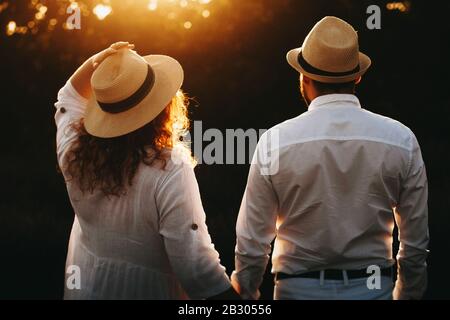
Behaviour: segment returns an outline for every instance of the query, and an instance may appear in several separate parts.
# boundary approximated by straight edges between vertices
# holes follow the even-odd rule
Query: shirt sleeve
[[[60,166],[62,158],[67,148],[77,137],[77,133],[71,128],[71,124],[79,120],[84,117],[85,112],[88,101],[78,93],[69,80],[62,89],[58,92],[58,99],[55,104],[56,110],[55,117],[55,121],[57,129],[56,141],[58,160]]]
[[[412,136],[412,150],[410,156],[410,163],[406,177],[403,181],[399,202],[395,210],[395,217],[399,232],[400,249],[397,255],[398,273],[397,279],[394,291],[394,299],[421,299],[427,287],[427,266],[426,261],[428,253],[427,249],[429,240],[428,219],[428,209],[427,205],[428,191],[427,176],[419,145],[415,136],[411,132]]]
[[[271,250],[271,244],[275,237],[276,233],[276,223],[278,211],[278,199],[274,190],[266,167],[259,159],[259,155],[264,152],[260,142],[251,165],[246,189],[243,198],[240,209],[236,228],[237,238],[235,252],[235,270],[231,277],[233,285],[240,293],[243,299],[259,299],[260,295],[259,289],[268,263]],[[263,135],[261,141],[265,140]]]
[[[192,166],[184,163],[176,165],[170,174],[162,183],[156,195],[160,224],[159,229],[164,241],[166,251],[173,270],[187,293],[191,299],[205,299],[219,294],[227,290],[231,287],[230,281],[220,261],[219,256],[212,243],[206,224],[206,218],[201,201],[199,189]]]

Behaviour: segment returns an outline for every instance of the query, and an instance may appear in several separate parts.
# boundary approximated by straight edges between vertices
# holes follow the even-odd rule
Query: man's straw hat
[[[340,83],[349,82],[357,79],[365,73],[371,65],[371,61],[369,57],[359,51],[358,35],[352,26],[346,22],[336,17],[326,17],[319,22],[314,27],[306,38],[302,47],[289,51],[287,55],[287,59],[290,65],[299,72],[316,81],[326,83]]]

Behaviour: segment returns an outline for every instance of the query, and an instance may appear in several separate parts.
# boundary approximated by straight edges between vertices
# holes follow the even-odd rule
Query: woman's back
[[[81,272],[81,290],[69,290],[66,285],[65,298],[100,299],[110,298],[119,299],[165,299],[182,298],[186,295],[171,268],[170,262],[165,250],[164,240],[159,232],[159,217],[157,200],[158,188],[171,173],[178,168],[170,161],[165,170],[143,164],[139,168],[132,184],[122,197],[106,197],[101,190],[96,190],[93,194],[83,195],[77,185],[69,182],[68,187],[69,194],[76,216],[70,240],[67,268],[71,265],[79,265]],[[133,281],[124,281],[128,279]]]
[[[150,85],[146,90],[137,89],[136,94],[120,103],[104,103],[86,99],[92,92],[89,81],[92,71],[90,59],[82,66],[59,92],[55,120],[57,127],[56,139],[58,162],[65,179],[70,199],[76,213],[70,239],[66,265],[65,299],[181,299],[185,298],[200,299],[211,297],[227,291],[231,285],[210,238],[192,163],[184,160],[183,153],[166,151],[177,150],[179,136],[189,123],[183,93],[177,91],[181,85],[182,70],[178,63],[170,57],[154,56],[141,57],[127,49],[120,51],[108,49],[99,55],[112,55],[110,60],[100,66],[97,77],[107,82],[116,77],[117,65],[125,68],[126,63],[140,65],[140,70],[148,75],[143,85]],[[129,110],[121,111],[125,103],[132,103]],[[157,75],[154,83],[150,82],[152,73]],[[121,91],[114,87],[110,94],[116,94]],[[162,104],[172,98],[167,107]],[[123,76],[135,74],[130,71]]]

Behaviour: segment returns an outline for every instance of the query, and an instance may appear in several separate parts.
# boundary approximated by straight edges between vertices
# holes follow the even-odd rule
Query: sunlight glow
[[[147,7],[150,11],[156,11],[158,7],[158,0],[150,0],[150,1]]]

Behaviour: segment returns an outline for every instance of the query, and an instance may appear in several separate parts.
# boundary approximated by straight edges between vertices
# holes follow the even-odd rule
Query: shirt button
[[[61,113],[66,113],[66,109],[63,107],[61,107],[60,110]]]
[[[193,225],[192,223],[191,229],[195,231],[198,230],[198,225],[194,223]]]

